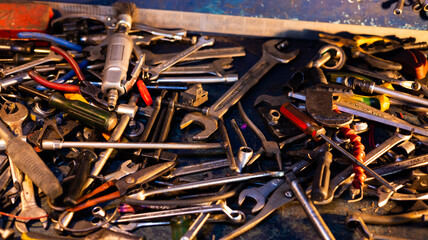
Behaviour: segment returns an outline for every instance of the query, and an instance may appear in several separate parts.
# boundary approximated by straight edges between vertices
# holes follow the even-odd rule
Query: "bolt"
[[[289,198],[293,197],[293,192],[291,191],[287,191],[286,193],[285,191],[285,195],[288,199]]]

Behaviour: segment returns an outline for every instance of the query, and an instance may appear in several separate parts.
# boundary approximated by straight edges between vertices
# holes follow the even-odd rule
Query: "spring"
[[[349,138],[353,145],[353,154],[358,161],[363,162],[365,157],[365,153],[364,151],[365,147],[361,142],[361,137],[356,134],[354,130],[348,127],[343,127],[340,129],[346,138]],[[353,171],[355,175],[352,184],[353,187],[357,189],[362,189],[366,176],[363,169],[359,166],[355,164],[353,166]]]

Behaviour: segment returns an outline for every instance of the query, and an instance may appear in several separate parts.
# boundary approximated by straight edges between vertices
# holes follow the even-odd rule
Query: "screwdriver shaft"
[[[332,146],[338,150],[355,164],[359,166],[365,170],[368,174],[372,176],[378,181],[384,185],[390,190],[395,192],[399,187],[399,185],[395,186],[387,181],[378,174],[358,160],[351,154],[341,147],[335,142],[326,136],[322,134],[318,135],[322,138]]]

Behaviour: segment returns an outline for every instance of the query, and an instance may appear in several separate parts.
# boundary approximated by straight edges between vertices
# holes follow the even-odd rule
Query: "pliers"
[[[98,204],[101,203],[119,198],[127,193],[128,190],[133,188],[139,185],[146,183],[155,179],[169,171],[175,166],[176,162],[166,162],[147,167],[142,169],[125,177],[118,180],[111,180],[106,182],[86,195],[83,196],[77,200],[78,205],[74,206],[66,211],[74,212],[79,211]],[[105,191],[112,187],[116,187],[117,191],[97,198],[91,199],[94,196]]]
[[[361,58],[372,66],[380,69],[387,70],[393,70],[398,71],[402,69],[402,65],[399,63],[390,61],[376,57],[370,54],[364,50],[361,46],[365,44],[371,44],[378,41],[383,41],[386,43],[391,43],[395,41],[389,39],[375,36],[371,37],[365,37],[357,35],[352,39],[344,38],[336,35],[324,34],[319,34],[320,40],[329,44],[335,45],[341,47],[346,47],[350,48],[353,58]]]
[[[101,98],[101,90],[90,83],[90,82],[86,81],[82,71],[77,63],[70,54],[66,51],[56,46],[52,45],[50,48],[50,50],[60,55],[70,64],[74,71],[78,79],[82,82],[82,86],[65,84],[52,82],[48,81],[36,72],[32,70],[28,71],[28,75],[34,80],[40,84],[48,88],[51,88],[55,90],[73,93],[80,93],[88,97],[103,106],[107,106],[107,102]]]

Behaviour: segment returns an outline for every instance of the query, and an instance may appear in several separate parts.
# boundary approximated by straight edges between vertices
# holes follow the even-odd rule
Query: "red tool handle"
[[[148,106],[152,105],[153,101],[151,96],[148,90],[143,81],[144,80],[139,79],[137,82],[137,86],[141,96],[146,104]]]
[[[305,133],[312,136],[316,141],[320,140],[321,138],[319,135],[323,134],[324,136],[326,132],[324,128],[320,126],[312,119],[293,105],[290,103],[285,103],[280,107],[280,112],[296,126],[300,129]]]

